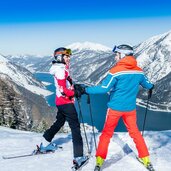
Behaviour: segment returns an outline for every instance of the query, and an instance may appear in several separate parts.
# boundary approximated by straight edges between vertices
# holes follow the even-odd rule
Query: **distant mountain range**
[[[170,110],[171,102],[171,93],[170,95],[171,88],[170,84],[171,62],[171,30],[169,32],[159,35],[153,37],[141,43],[134,47],[135,51],[135,56],[137,59],[139,67],[142,67],[145,73],[148,77],[155,85],[154,93],[151,102],[164,107],[158,109]],[[73,54],[71,60],[70,72],[74,82],[78,83],[82,83],[88,85],[95,85],[99,83],[104,77],[109,69],[114,65],[115,61],[113,60],[112,49],[103,45],[89,42],[83,43],[74,43],[66,47],[73,49],[72,50]],[[32,72],[48,72],[51,65],[51,61],[54,59],[50,56],[44,56],[36,58],[32,56],[23,56],[19,57],[11,56],[6,56],[10,61],[14,63],[27,68]],[[138,97],[144,101],[141,101],[145,104],[147,95],[146,91],[141,91]],[[163,91],[159,90],[159,86]]]

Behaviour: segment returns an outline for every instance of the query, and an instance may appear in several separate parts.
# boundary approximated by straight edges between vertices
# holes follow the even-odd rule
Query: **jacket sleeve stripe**
[[[109,73],[115,77],[119,75],[130,74],[140,74],[144,75],[143,71],[132,70],[130,71],[123,71],[115,73]]]
[[[114,76],[112,77],[116,77],[121,75],[132,74],[139,74],[144,75],[144,72],[140,71],[121,71],[123,72],[118,72],[114,74],[110,73],[112,75]]]
[[[107,85],[103,85],[100,87],[105,88],[107,89],[110,85],[114,78],[121,75],[132,74],[140,74],[144,75],[145,74],[141,71],[123,71],[121,72],[113,74],[111,73],[108,74],[112,76]]]
[[[113,81],[114,77],[113,75],[106,86],[104,85],[100,86],[103,88],[108,88],[112,81]]]

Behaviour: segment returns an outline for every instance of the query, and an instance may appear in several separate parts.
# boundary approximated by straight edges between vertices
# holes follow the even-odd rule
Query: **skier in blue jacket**
[[[137,126],[136,121],[136,97],[138,93],[140,84],[144,88],[149,89],[152,93],[153,84],[149,82],[142,69],[137,66],[137,62],[133,54],[133,48],[128,45],[115,46],[113,50],[115,56],[116,64],[113,68],[111,68],[107,75],[104,79],[100,85],[96,86],[88,87],[84,89],[82,86],[77,89],[81,94],[87,93],[88,94],[100,94],[110,92],[110,99],[108,103],[107,117],[105,123],[100,139],[96,153],[96,168],[100,168],[106,158],[108,150],[108,145],[121,116],[123,120],[131,138],[133,138],[135,144],[138,151],[138,156],[140,161],[148,168],[152,170],[153,168],[150,161],[149,157],[149,153],[145,142]]]

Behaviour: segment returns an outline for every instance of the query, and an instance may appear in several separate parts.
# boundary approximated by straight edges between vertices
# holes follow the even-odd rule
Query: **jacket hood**
[[[50,70],[50,74],[53,75],[55,74],[57,70],[62,69],[64,70],[65,69],[65,65],[61,63],[55,63],[51,66]]]
[[[127,56],[123,58],[115,65],[120,66],[124,66],[124,67],[129,69],[134,68],[137,66],[137,62],[134,56]]]

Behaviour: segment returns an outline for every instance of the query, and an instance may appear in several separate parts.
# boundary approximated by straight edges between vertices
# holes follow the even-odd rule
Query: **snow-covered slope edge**
[[[9,129],[10,128],[0,127],[0,135],[1,139],[0,144],[0,166],[3,171],[28,171],[32,170],[37,171],[70,171],[71,169],[73,156],[72,155],[72,140],[70,134],[57,134],[54,139],[57,144],[63,147],[63,150],[54,152],[56,153],[50,154],[16,159],[6,160],[2,159],[2,155],[13,154],[21,154],[25,152],[29,152],[33,150],[37,144],[39,144],[42,140],[42,134],[35,133]],[[151,156],[151,160],[154,166],[155,170],[166,171],[171,171],[171,160],[170,156],[171,146],[171,131],[153,132],[145,132],[145,139],[149,148]],[[114,168],[117,168],[117,171],[127,171],[125,170],[134,171],[147,171],[131,154],[122,156],[122,150],[120,146],[115,142],[116,136],[112,137],[106,162],[107,163],[106,168],[102,169],[105,171],[113,171]],[[135,147],[132,141],[127,133],[115,133],[135,151]],[[89,162],[81,171],[89,171],[94,169],[95,161],[95,151],[93,147],[92,156]],[[91,140],[90,132],[88,132],[88,139]],[[98,141],[99,133],[96,137]],[[85,151],[86,153],[86,146],[84,143]]]

